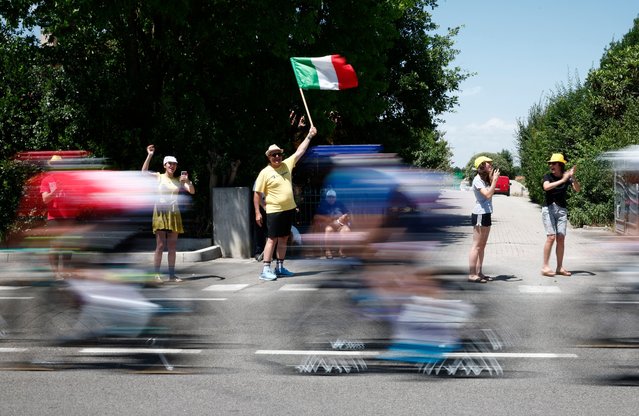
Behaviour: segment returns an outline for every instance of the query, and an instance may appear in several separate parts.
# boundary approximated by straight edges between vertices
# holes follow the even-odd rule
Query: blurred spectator
[[[332,249],[332,245],[335,240],[332,236],[336,233],[343,234],[351,231],[351,213],[343,203],[337,200],[337,194],[334,189],[329,189],[326,193],[325,198],[320,204],[316,212],[315,218],[315,222],[325,234],[325,241],[324,245],[326,259],[333,259]],[[340,257],[345,257],[343,249],[340,243],[338,253]]]
[[[52,232],[48,237],[52,239],[51,250],[49,256],[49,261],[56,280],[64,280],[64,263],[71,261],[71,256],[70,252],[63,253],[59,252],[62,247],[55,237],[60,238],[65,229],[68,227],[73,219],[73,211],[66,206],[64,187],[57,177],[55,171],[56,164],[62,162],[62,157],[58,155],[53,155],[49,161],[48,164],[52,171],[44,175],[40,185],[40,194],[47,209],[47,226]]]

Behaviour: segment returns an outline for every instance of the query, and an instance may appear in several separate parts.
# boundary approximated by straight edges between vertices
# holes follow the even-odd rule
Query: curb
[[[210,246],[205,248],[193,251],[184,251],[176,253],[176,264],[185,263],[193,263],[210,261],[222,257],[221,247],[217,246]],[[132,253],[122,254],[127,256],[127,258],[134,262],[153,262],[154,256],[154,252],[140,252],[138,253]],[[163,262],[166,262],[167,253],[163,252]]]
[[[198,250],[177,252],[176,259],[176,264],[204,262],[214,260],[222,257],[221,247],[217,246],[210,246]],[[47,256],[48,250],[29,251],[23,250],[0,250],[0,263],[29,263],[33,261],[34,256]],[[132,262],[145,263],[152,263],[154,259],[154,252],[136,252],[132,253],[113,253],[106,255],[109,257],[122,257]],[[83,257],[89,261],[98,261],[105,258],[104,254],[92,252],[81,253]],[[163,252],[163,262],[166,262],[167,253]]]

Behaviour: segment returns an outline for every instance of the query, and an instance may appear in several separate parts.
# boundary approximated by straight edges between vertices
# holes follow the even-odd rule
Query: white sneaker
[[[259,279],[262,280],[270,281],[277,280],[277,275],[274,273],[269,269],[270,270],[265,270],[260,274]]]

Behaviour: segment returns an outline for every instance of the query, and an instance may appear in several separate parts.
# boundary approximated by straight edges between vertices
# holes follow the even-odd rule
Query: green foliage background
[[[320,56],[336,53],[346,56],[358,73],[360,88],[337,92],[310,91],[305,94],[320,135],[314,144],[382,143],[386,150],[424,167],[450,168],[450,148],[437,130],[440,115],[458,104],[454,93],[469,74],[450,65],[457,52],[452,46],[458,28],[450,29],[445,35],[437,34],[429,11],[437,6],[436,0],[217,0],[213,1],[115,0],[61,0],[53,2],[30,0],[0,0],[0,137],[0,160],[8,161],[17,151],[83,149],[110,160],[117,169],[140,169],[147,144],[155,143],[158,155],[152,163],[152,170],[161,170],[161,155],[174,154],[196,183],[194,234],[205,235],[210,231],[209,211],[211,186],[250,186],[259,170],[266,164],[262,151],[274,142],[292,152],[296,135],[287,122],[291,108],[300,111],[301,101],[289,60],[290,56]],[[18,183],[0,187],[3,202],[14,204]],[[50,37],[43,47],[29,30],[39,28]],[[2,218],[0,234],[8,227],[8,219]]]
[[[477,170],[474,166],[474,160],[480,156],[485,156],[492,159],[494,168],[498,168],[500,171],[500,176],[507,176],[512,179],[515,175],[517,171],[516,167],[513,164],[513,155],[507,150],[503,150],[499,153],[487,152],[481,152],[473,155],[464,168],[464,176],[471,182],[477,173]]]
[[[570,81],[568,86],[562,86],[544,102],[532,106],[526,120],[519,120],[517,138],[522,173],[525,177],[532,201],[539,203],[543,201],[542,177],[548,170],[546,162],[553,153],[563,153],[568,162],[567,167],[577,165],[577,176],[582,188],[581,193],[569,193],[569,218],[573,226],[594,225],[609,225],[614,219],[612,171],[600,158],[603,152],[619,149],[639,142],[639,19],[635,19],[632,29],[620,40],[611,43],[601,58],[599,68],[592,69],[584,82]]]

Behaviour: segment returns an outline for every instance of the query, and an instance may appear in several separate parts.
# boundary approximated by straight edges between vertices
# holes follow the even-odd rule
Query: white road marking
[[[449,353],[444,355],[449,358],[474,357],[499,358],[538,358],[542,359],[549,358],[578,358],[578,354],[569,354],[547,353],[465,353],[462,352],[458,353]]]
[[[228,299],[226,298],[148,298],[148,300],[153,301],[225,301]]]
[[[518,288],[521,293],[561,293],[561,289],[556,286],[540,286],[524,285],[520,285]]]
[[[11,352],[23,352],[28,350],[25,348],[0,348],[0,353]]]
[[[15,290],[24,289],[24,286],[0,286],[0,290],[7,290],[7,291],[11,290]]]
[[[84,348],[79,351],[80,353],[89,354],[200,354],[202,350],[197,349],[159,348]]]
[[[285,284],[278,290],[283,291],[317,291],[318,289],[316,286],[307,284]]]
[[[4,297],[0,297],[0,300],[30,300],[35,298],[26,296],[22,297],[17,296],[13,297],[5,296]]]
[[[255,355],[317,355],[340,356],[362,356],[375,357],[384,353],[393,353],[393,351],[352,351],[330,350],[256,350]],[[578,358],[577,354],[540,353],[474,353],[456,352],[443,354],[444,357],[451,358],[474,357],[497,358],[536,358],[540,359],[557,358]]]
[[[203,289],[201,290],[208,291],[238,291],[243,289],[250,285],[248,284],[214,284]]]
[[[325,355],[358,356],[365,356],[374,357],[380,355],[380,351],[354,351],[332,350],[320,350],[316,351],[310,350],[258,350],[254,353],[257,355]]]

